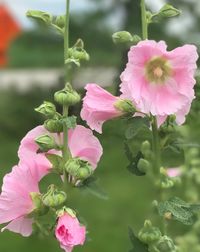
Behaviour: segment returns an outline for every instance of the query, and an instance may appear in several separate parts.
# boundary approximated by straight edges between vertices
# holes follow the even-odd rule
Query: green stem
[[[64,64],[66,65],[65,70],[65,74],[66,82],[67,82],[69,75],[69,69],[65,62],[68,58],[69,40],[69,19],[70,13],[69,15],[70,4],[70,0],[66,0],[66,16],[65,21],[64,40]],[[69,154],[68,147],[68,128],[65,122],[63,125],[63,147],[62,152],[65,163],[67,162]],[[68,116],[68,106],[64,105],[63,106],[63,117],[65,120]],[[64,174],[64,181],[66,185],[67,178],[67,174]]]
[[[160,141],[158,131],[157,120],[155,116],[153,117],[152,126],[152,145],[154,156],[154,170],[155,174],[158,174],[161,166],[161,155],[160,150],[161,146],[160,145]]]
[[[142,24],[142,32],[143,40],[149,39],[148,38],[148,24],[146,14],[145,0],[141,0],[141,8]]]

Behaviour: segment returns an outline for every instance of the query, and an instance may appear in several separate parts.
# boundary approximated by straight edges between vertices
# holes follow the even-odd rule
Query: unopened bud
[[[63,27],[64,29],[65,23],[65,17],[66,19],[65,15],[60,15],[56,17],[56,22],[55,20],[56,25],[62,29]]]
[[[50,102],[44,101],[43,104],[42,103],[39,107],[35,108],[35,111],[44,115],[49,118],[55,117],[54,116],[56,113],[56,108],[54,104]]]
[[[45,205],[49,207],[57,207],[65,202],[67,198],[67,196],[65,192],[57,190],[58,189],[54,186],[56,185],[50,185],[48,189],[47,193],[42,196],[42,200],[44,204]]]
[[[139,232],[138,236],[139,240],[145,243],[145,244],[149,244],[156,241],[160,239],[161,235],[161,233],[159,229],[160,228],[154,227],[153,228],[151,221],[147,220],[146,220],[144,224],[144,226]]]
[[[130,113],[134,114],[136,111],[136,110],[133,104],[130,100],[124,99],[119,99],[116,103],[115,101],[114,107],[118,110],[124,113]]]
[[[177,251],[176,246],[175,246],[173,241],[170,237],[166,236],[162,236],[156,243],[157,244],[154,244],[150,245],[149,251],[152,252],[159,252],[157,251],[164,252],[175,252]]]
[[[65,163],[65,168],[68,173],[73,177],[78,180],[84,180],[91,176],[93,172],[92,166],[86,161],[82,160],[78,158],[74,158],[69,160],[68,160],[66,164]]]
[[[181,11],[177,9],[171,5],[169,4],[165,4],[160,10],[158,15],[164,18],[167,18],[176,16],[181,14]]]
[[[89,61],[90,57],[88,53],[83,49],[79,48],[70,48],[68,51],[70,59],[71,58],[76,60],[83,61],[81,60]]]
[[[61,120],[59,119],[49,119],[44,122],[44,126],[49,132],[54,133],[58,133],[63,132],[63,124]]]
[[[150,162],[142,158],[139,160],[139,161],[137,166],[140,171],[146,173],[150,168],[151,167]]]
[[[69,83],[67,83],[64,89],[56,92],[54,95],[54,97],[55,101],[61,105],[72,106],[78,103],[79,101],[80,103],[80,99],[81,99],[79,94],[74,90],[73,89]]]
[[[132,38],[133,39],[131,34],[129,32],[125,31],[121,31],[114,33],[112,36],[113,42],[116,44],[131,42],[132,42]]]
[[[42,135],[35,139],[35,141],[38,145],[40,149],[42,152],[46,152],[52,149],[56,149],[58,147],[55,142],[55,141],[51,136],[47,135]]]
[[[148,159],[150,159],[152,154],[151,147],[151,145],[149,141],[144,141],[141,146],[141,151],[144,157]]]

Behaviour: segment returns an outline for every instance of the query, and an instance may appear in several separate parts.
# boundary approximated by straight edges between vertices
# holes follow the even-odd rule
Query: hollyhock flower
[[[76,125],[75,129],[70,129],[68,132],[68,144],[69,150],[73,158],[74,157],[78,157],[83,160],[88,161],[92,166],[95,169],[99,161],[102,154],[102,147],[99,141],[93,134],[91,130],[84,127],[80,125]],[[18,154],[21,161],[28,160],[32,158],[39,164],[41,168],[44,172],[48,172],[52,167],[51,163],[49,162],[44,153],[37,153],[38,147],[39,146],[35,143],[35,139],[40,136],[47,134],[53,136],[57,144],[62,144],[62,140],[63,134],[54,134],[50,133],[42,126],[38,126],[29,132],[22,140],[19,149]],[[54,151],[54,150],[47,153],[55,153],[59,155],[61,153],[58,151]]]
[[[12,171],[4,177],[2,189],[2,192],[0,196],[0,224],[10,222],[7,226],[2,229],[3,232],[6,228],[7,229],[14,232],[19,233],[23,236],[30,236],[32,232],[32,227],[33,219],[28,216],[35,208],[33,201],[31,197],[31,193],[39,193],[38,183],[44,174],[44,171],[40,169],[40,168],[31,158],[28,163],[22,163],[17,166],[13,167]]]
[[[177,123],[182,124],[184,121],[185,115],[188,113],[191,103],[194,98],[194,92],[193,88],[195,84],[194,74],[197,67],[196,62],[198,58],[196,46],[190,45],[186,45],[175,49],[171,51],[167,51],[167,47],[164,41],[156,42],[147,40],[138,43],[138,45],[131,47],[131,48],[128,54],[128,62],[125,70],[121,75],[121,90],[123,98],[131,99],[136,105],[139,110],[144,113],[150,113],[161,118],[161,120],[169,115],[175,114],[177,117]]]
[[[86,233],[86,228],[83,226],[81,226],[78,220],[74,214],[73,213],[69,214],[68,212],[64,212],[58,219],[58,221],[55,232],[55,235],[57,239],[60,243],[61,248],[65,250],[66,252],[70,252],[72,251],[74,246],[81,245],[83,245],[85,241]]]
[[[83,107],[81,111],[81,118],[86,121],[92,130],[96,130],[97,132],[102,133],[102,126],[105,121],[118,117],[122,115],[126,112],[133,112],[134,110],[132,103],[126,100],[123,100],[119,97],[114,96],[99,86],[95,84],[87,84],[85,88],[87,90],[85,98],[83,100]]]
[[[177,177],[181,175],[181,173],[182,173],[180,168],[168,168],[167,171],[167,175],[172,178],[175,177]]]

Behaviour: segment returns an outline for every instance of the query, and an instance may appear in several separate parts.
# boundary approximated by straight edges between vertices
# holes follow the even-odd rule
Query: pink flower
[[[167,171],[167,175],[172,178],[175,177],[177,177],[181,175],[181,173],[182,173],[180,168],[168,168]]]
[[[95,84],[87,84],[85,88],[87,91],[85,98],[83,100],[83,107],[81,111],[81,118],[86,121],[92,130],[96,130],[97,132],[102,133],[102,126],[105,121],[121,116],[123,113],[115,107],[115,103],[119,101],[120,98],[114,96],[99,86]]]
[[[131,99],[136,105],[138,110],[144,113],[150,113],[155,116],[163,118],[169,115],[175,114],[177,117],[177,123],[181,124],[185,121],[185,116],[189,111],[191,103],[195,96],[193,88],[196,82],[194,78],[194,74],[197,67],[196,62],[198,58],[196,46],[191,45],[187,45],[180,47],[168,52],[167,47],[164,41],[156,42],[147,40],[138,43],[138,45],[131,47],[128,56],[128,62],[125,70],[121,75],[122,82],[121,87],[122,97],[124,98]]]
[[[24,236],[30,236],[32,232],[32,227],[33,219],[27,216],[34,210],[34,205],[30,195],[33,191],[35,193],[39,193],[38,183],[43,175],[44,177],[44,171],[40,169],[40,168],[31,158],[28,163],[21,163],[20,165],[13,167],[12,171],[4,177],[2,189],[2,192],[0,196],[0,224],[10,222],[7,226],[2,229],[3,232],[6,228],[7,229],[14,232],[19,233]]]
[[[78,157],[84,160],[89,162],[93,167],[95,169],[99,161],[103,151],[101,145],[99,141],[93,134],[91,130],[79,125],[77,125],[75,129],[70,129],[68,135],[68,146],[72,157]],[[39,146],[35,143],[35,139],[41,135],[48,134],[54,137],[57,144],[62,144],[62,140],[63,134],[52,134],[47,131],[43,126],[38,126],[29,132],[23,139],[19,148],[18,154],[21,161],[33,159],[39,164],[44,173],[48,172],[52,167],[51,163],[49,162],[44,153],[37,153],[38,147]],[[55,150],[47,153],[55,153],[59,155],[61,153]]]
[[[72,251],[74,246],[81,245],[83,245],[85,241],[86,233],[86,228],[83,226],[81,226],[78,220],[75,215],[70,215],[70,214],[66,212],[61,216],[59,217],[55,233],[57,239],[60,243],[61,248],[65,250],[66,252],[70,252]]]

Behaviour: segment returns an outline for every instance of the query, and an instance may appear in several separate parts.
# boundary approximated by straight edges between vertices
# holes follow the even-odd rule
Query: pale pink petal
[[[119,116],[123,114],[121,112],[115,108],[114,104],[118,101],[119,98],[114,96],[99,86],[95,84],[87,84],[85,88],[87,90],[85,98],[83,100],[83,107],[81,111],[81,118],[86,121],[92,130],[96,130],[97,132],[102,133],[102,126],[104,122],[108,120]]]
[[[24,217],[20,217],[10,222],[8,225],[1,229],[2,232],[7,229],[10,231],[21,234],[22,236],[27,237],[31,235],[32,233],[32,229],[33,219],[28,218]]]
[[[78,157],[89,162],[93,167],[95,169],[101,157],[103,152],[102,147],[99,141],[93,134],[91,130],[79,125],[77,125],[75,129],[70,129],[69,132],[69,139],[68,144],[72,157]]]
[[[182,173],[180,168],[168,168],[167,170],[167,174],[168,176],[173,178],[174,177],[180,176],[181,174]]]

